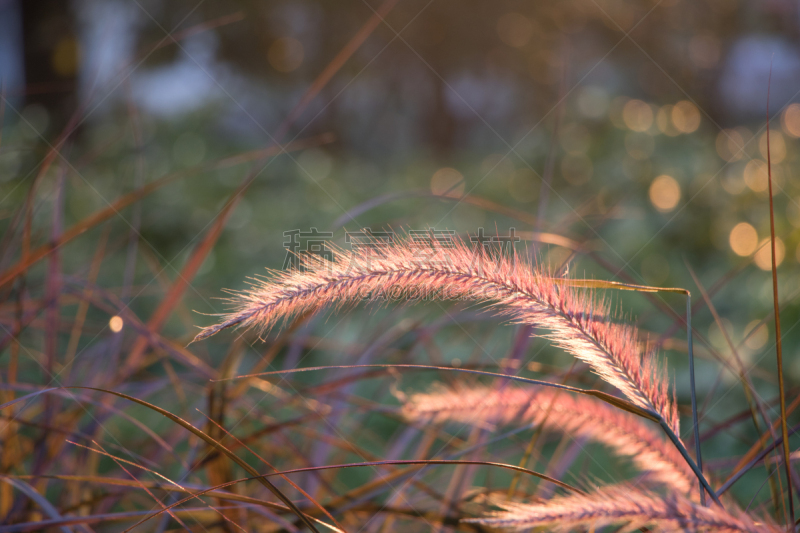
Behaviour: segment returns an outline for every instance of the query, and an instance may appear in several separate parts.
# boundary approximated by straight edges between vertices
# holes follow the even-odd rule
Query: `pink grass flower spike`
[[[305,256],[305,270],[272,271],[265,280],[256,280],[251,289],[235,293],[229,300],[234,309],[219,324],[203,329],[195,340],[204,339],[228,327],[256,328],[263,333],[280,321],[299,314],[352,305],[378,293],[394,295],[413,294],[440,294],[487,305],[498,314],[516,322],[550,330],[548,337],[554,344],[588,364],[603,379],[618,389],[636,406],[659,414],[676,435],[680,433],[676,406],[669,396],[665,373],[653,354],[641,349],[636,328],[610,321],[608,305],[588,292],[570,288],[550,277],[545,270],[524,257],[515,254],[510,257],[476,252],[459,239],[450,246],[438,248],[433,253],[406,239],[400,239],[377,250],[363,249],[352,251],[334,249],[332,261],[314,256]]]

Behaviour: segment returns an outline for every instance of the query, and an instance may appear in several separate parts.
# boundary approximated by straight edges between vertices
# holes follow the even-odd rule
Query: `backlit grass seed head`
[[[463,521],[491,527],[522,531],[535,527],[545,526],[552,531],[594,530],[611,524],[627,524],[624,531],[631,531],[644,527],[657,531],[779,533],[781,529],[770,523],[756,523],[749,516],[738,510],[725,510],[718,506],[705,507],[681,496],[672,494],[664,496],[627,485],[604,486],[589,494],[558,497],[541,504],[527,504],[512,502],[498,503],[505,510],[482,517]]]
[[[635,327],[611,322],[608,306],[588,292],[572,289],[556,282],[546,271],[523,256],[476,252],[466,243],[456,238],[449,247],[434,247],[400,239],[376,249],[362,248],[351,251],[333,249],[332,260],[315,256],[307,256],[303,270],[272,271],[266,279],[255,280],[251,289],[234,293],[230,301],[234,309],[219,324],[203,329],[195,340],[204,339],[228,327],[255,328],[263,332],[289,317],[330,307],[338,308],[362,301],[366,296],[384,293],[393,289],[421,291],[426,294],[445,293],[451,298],[465,299],[484,304],[497,313],[515,322],[549,330],[548,338],[556,345],[590,365],[600,377],[618,389],[635,405],[659,414],[677,434],[678,420],[676,407],[669,397],[663,371],[652,354],[641,350]]]
[[[542,387],[505,387],[501,389],[471,385],[462,385],[452,388],[442,388],[426,393],[413,394],[404,401],[401,411],[405,418],[422,424],[449,421],[476,425],[533,424],[549,431],[557,431],[578,439],[585,439],[604,444],[618,455],[630,458],[639,469],[648,474],[648,480],[657,482],[679,493],[698,495],[696,477],[676,448],[664,438],[654,425],[640,417],[613,407],[597,399]]]

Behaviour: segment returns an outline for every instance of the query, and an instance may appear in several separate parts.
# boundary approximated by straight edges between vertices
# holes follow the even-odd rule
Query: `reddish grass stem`
[[[773,184],[771,168],[770,136],[769,94],[770,92],[772,65],[770,65],[770,73],[768,83],[766,119],[767,160],[770,226],[771,261],[772,273],[773,299],[775,320],[777,364],[780,404],[784,459],[788,488],[788,497],[789,513],[787,520],[789,532],[794,531],[795,515],[793,497],[791,467],[788,429],[786,415],[786,405],[784,384],[781,331],[780,323],[776,252],[776,245],[773,194]]]

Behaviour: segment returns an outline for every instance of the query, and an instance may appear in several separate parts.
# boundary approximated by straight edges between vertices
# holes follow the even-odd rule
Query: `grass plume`
[[[572,289],[552,279],[545,269],[516,254],[509,257],[475,251],[460,239],[441,247],[435,242],[420,244],[407,239],[398,239],[377,249],[333,250],[333,261],[311,255],[305,258],[305,268],[286,271],[271,271],[267,279],[256,279],[251,289],[234,293],[230,301],[234,309],[219,324],[203,329],[195,340],[204,339],[228,327],[255,328],[263,332],[288,317],[329,307],[340,307],[371,299],[414,299],[422,295],[473,301],[490,306],[495,312],[516,322],[547,329],[554,344],[590,365],[600,377],[618,389],[635,405],[659,414],[671,429],[678,435],[678,418],[676,408],[668,394],[664,374],[653,354],[641,349],[636,327],[610,321],[608,306],[589,292]]]
[[[718,506],[705,507],[676,494],[664,496],[625,485],[613,485],[600,488],[589,494],[577,494],[554,498],[542,504],[528,504],[505,502],[497,504],[505,510],[480,518],[466,519],[465,522],[520,531],[535,527],[545,526],[554,531],[591,530],[613,524],[627,524],[624,530],[628,531],[645,526],[656,531],[715,532],[777,533],[780,529],[772,523],[756,522],[742,511],[727,511]]]
[[[648,473],[648,478],[682,494],[697,493],[696,477],[676,448],[642,418],[612,407],[591,397],[579,396],[540,387],[505,387],[501,389],[472,385],[410,395],[402,407],[402,413],[409,420],[421,423],[452,421],[471,424],[487,423],[495,425],[506,424],[534,424],[547,430],[561,432],[576,438],[583,438],[606,445],[618,455],[630,458],[641,471]]]

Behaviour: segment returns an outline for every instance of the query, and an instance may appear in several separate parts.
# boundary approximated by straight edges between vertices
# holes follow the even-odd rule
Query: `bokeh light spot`
[[[769,338],[769,334],[767,326],[759,320],[752,320],[745,328],[745,345],[752,350],[757,350],[763,347],[767,342]]]
[[[623,119],[626,126],[633,131],[645,132],[652,126],[654,117],[651,107],[645,102],[634,99],[627,102],[623,109]]]
[[[465,188],[465,182],[461,173],[452,168],[445,167],[436,171],[431,178],[431,191],[434,195],[454,197],[457,198],[463,195]]]
[[[654,179],[649,190],[649,195],[651,203],[661,212],[668,212],[672,210],[677,206],[681,196],[681,191],[680,186],[674,178],[668,175],[661,175]]]
[[[122,317],[114,315],[109,321],[109,327],[112,332],[116,333],[120,332],[123,328],[124,323]]]
[[[723,189],[728,193],[732,195],[737,195],[742,193],[745,189],[746,185],[743,178],[743,172],[741,171],[741,167],[727,166],[725,169],[724,173],[720,178],[720,183]]]
[[[770,132],[769,143],[769,152],[772,164],[776,164],[780,163],[785,159],[787,151],[784,136],[779,132],[774,130]],[[767,137],[766,132],[759,138],[759,150],[762,156],[766,161],[767,157]]]
[[[727,346],[726,333],[729,338],[734,329],[731,321],[726,318],[721,318],[719,322],[715,321],[710,324],[708,331],[708,339],[717,349],[723,349]]]
[[[782,116],[782,125],[785,132],[789,135],[796,138],[800,138],[800,104],[794,102],[787,107]]]
[[[770,241],[769,239],[763,239],[758,245],[758,249],[755,254],[754,261],[761,270],[768,271],[772,270],[772,255]],[[785,246],[781,238],[776,236],[775,241],[776,266],[780,266],[785,256]]]
[[[729,237],[729,243],[732,250],[735,254],[743,257],[751,255],[756,250],[758,243],[758,237],[757,232],[753,226],[745,222],[739,222],[731,231]]]
[[[717,135],[716,144],[717,153],[724,160],[730,162],[739,160],[745,155],[744,151],[746,140],[739,129],[727,129],[722,131]]]
[[[677,103],[671,110],[671,119],[676,129],[682,133],[691,133],[697,130],[700,124],[701,119],[700,112],[694,104],[685,100]]]
[[[767,164],[763,161],[755,159],[748,162],[744,169],[743,175],[745,184],[752,190],[755,192],[762,192],[768,189],[768,177]]]

